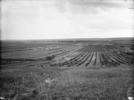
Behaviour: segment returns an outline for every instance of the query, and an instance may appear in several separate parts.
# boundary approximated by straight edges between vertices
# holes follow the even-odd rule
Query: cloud
[[[134,24],[132,20],[133,20],[133,11],[129,9],[127,4],[123,2],[120,4],[113,2],[106,2],[106,1],[102,3],[95,1],[94,2],[91,0],[89,3],[87,0],[81,1],[83,0],[46,0],[42,1],[44,0],[35,1],[37,0],[30,1],[26,0],[24,1],[11,1],[7,0],[3,2],[2,3],[2,39],[47,39],[68,38],[80,38],[111,37],[119,37],[123,36],[133,37],[133,28]]]
[[[100,0],[102,1],[98,0],[58,0],[56,1],[57,7],[58,9],[62,11],[67,11],[67,5],[68,7],[70,11],[70,12],[75,13],[86,13],[90,12],[95,13],[97,12],[96,8],[102,9],[106,11],[113,8],[130,8],[128,7],[132,6],[132,2],[129,2],[132,0],[127,0],[127,2],[124,0],[120,1],[122,0]]]

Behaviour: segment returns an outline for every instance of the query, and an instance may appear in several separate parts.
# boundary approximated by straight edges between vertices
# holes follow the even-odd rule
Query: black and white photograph
[[[134,0],[0,0],[0,53],[1,58],[0,69],[0,100],[134,100]]]

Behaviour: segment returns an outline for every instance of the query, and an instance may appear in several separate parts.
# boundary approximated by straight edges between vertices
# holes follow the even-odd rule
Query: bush
[[[54,59],[55,57],[55,55],[50,55],[52,56],[48,56],[47,55],[46,60],[50,60],[49,61]]]

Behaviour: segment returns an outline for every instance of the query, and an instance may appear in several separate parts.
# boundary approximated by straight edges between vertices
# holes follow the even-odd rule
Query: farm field
[[[16,100],[127,100],[127,97],[132,95],[134,90],[133,77],[134,56],[133,39],[123,39],[97,40],[93,40],[72,40],[42,41],[26,41],[28,42],[20,41],[2,41],[1,57],[0,84],[1,88],[0,89],[0,97],[4,97],[5,99]]]

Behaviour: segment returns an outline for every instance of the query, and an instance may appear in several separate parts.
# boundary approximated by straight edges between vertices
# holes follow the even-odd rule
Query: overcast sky
[[[19,39],[17,40],[24,39],[54,39],[75,38],[100,38],[121,37],[134,37],[133,33],[134,33],[133,29],[134,25],[133,21],[134,16],[133,12],[134,10],[130,9],[132,6],[131,0],[126,1],[124,0],[3,0],[1,6],[2,9],[1,14],[1,39]]]

